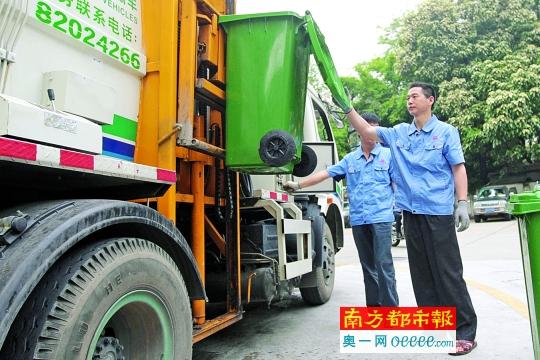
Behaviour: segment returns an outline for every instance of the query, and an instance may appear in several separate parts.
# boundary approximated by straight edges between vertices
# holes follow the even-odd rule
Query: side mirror
[[[353,129],[350,127],[349,127],[347,135],[347,143],[348,143],[351,150],[352,150],[360,146],[360,142],[359,137],[355,129]]]
[[[335,125],[338,129],[342,129],[344,126],[344,124],[342,120],[335,116],[331,115],[330,116],[333,120],[335,124]]]

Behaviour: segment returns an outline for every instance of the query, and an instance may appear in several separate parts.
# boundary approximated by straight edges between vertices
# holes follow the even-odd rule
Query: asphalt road
[[[365,306],[362,275],[350,229],[346,233],[345,246],[336,258],[337,267],[335,287],[332,298],[327,304],[317,307],[309,307],[304,304],[299,293],[295,293],[289,298],[271,306],[261,305],[247,306],[243,320],[194,345],[193,360],[222,360],[329,359],[454,359],[447,354],[339,354],[339,306]],[[517,222],[515,221],[499,221],[477,224],[473,223],[467,231],[458,235],[464,266],[464,274],[478,317],[477,348],[465,359],[533,360],[533,354]],[[400,306],[416,306],[409,275],[406,245],[402,243],[393,250]]]

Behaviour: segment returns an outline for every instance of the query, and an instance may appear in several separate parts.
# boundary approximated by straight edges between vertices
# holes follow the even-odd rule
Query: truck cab
[[[506,220],[511,220],[512,216],[507,209],[507,205],[510,195],[517,193],[516,187],[509,187],[502,185],[494,185],[492,186],[488,186],[482,187],[474,197],[473,208],[473,213],[475,222],[480,222],[489,218],[502,218]]]

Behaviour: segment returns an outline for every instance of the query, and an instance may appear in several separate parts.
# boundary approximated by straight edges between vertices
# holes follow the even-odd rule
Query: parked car
[[[475,222],[480,222],[489,218],[502,218],[506,220],[511,220],[512,216],[507,209],[507,205],[510,195],[518,192],[515,187],[508,188],[507,186],[501,185],[485,186],[479,190],[478,194],[474,196],[473,213]]]

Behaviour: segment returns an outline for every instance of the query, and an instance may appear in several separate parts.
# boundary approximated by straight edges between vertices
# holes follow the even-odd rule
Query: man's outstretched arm
[[[351,111],[346,114],[347,118],[348,118],[350,123],[360,136],[367,139],[378,141],[381,142],[377,135],[376,128],[372,126],[364,119],[357,113],[355,109],[351,109]]]
[[[289,191],[294,191],[317,184],[329,178],[330,176],[327,170],[322,170],[304,179],[299,182],[288,181],[283,185],[284,190]]]

